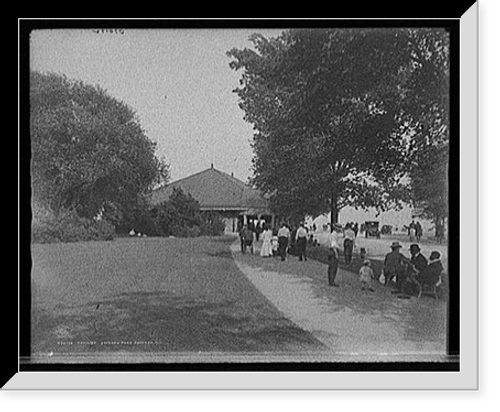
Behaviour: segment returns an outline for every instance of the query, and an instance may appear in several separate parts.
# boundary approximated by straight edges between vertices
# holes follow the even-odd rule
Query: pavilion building
[[[270,212],[268,202],[260,191],[246,184],[233,176],[215,169],[212,164],[211,168],[205,170],[179,180],[172,182],[153,191],[149,198],[152,206],[167,201],[175,188],[181,188],[183,192],[188,193],[200,203],[201,212],[214,212],[220,215],[224,222],[226,234],[235,234],[242,225],[247,224],[251,226],[263,221],[270,224],[274,227],[276,217]]]

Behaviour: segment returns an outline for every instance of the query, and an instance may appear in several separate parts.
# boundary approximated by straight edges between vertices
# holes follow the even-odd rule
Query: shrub
[[[185,194],[180,188],[174,188],[173,193],[168,200],[154,206],[146,213],[141,218],[136,221],[136,228],[141,228],[142,233],[159,236],[192,237],[196,237],[201,235],[216,236],[224,233],[225,225],[222,219],[217,213],[207,212],[201,212],[199,202],[189,194]]]
[[[74,211],[69,210],[65,210],[56,215],[51,214],[32,222],[32,226],[31,239],[33,243],[47,243],[72,242],[98,240],[113,240],[115,232],[114,226],[105,220],[96,220],[79,217]]]
[[[225,224],[219,214],[209,212],[202,215],[202,222],[200,227],[201,235],[212,236],[219,236],[224,234],[225,228]]]

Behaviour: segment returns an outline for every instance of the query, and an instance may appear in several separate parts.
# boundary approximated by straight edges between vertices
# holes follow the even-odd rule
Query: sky
[[[248,37],[257,31],[268,37],[276,37],[282,30],[238,29],[135,29],[116,32],[98,31],[91,29],[45,29],[32,31],[30,39],[30,69],[42,72],[52,72],[104,88],[110,95],[127,104],[136,112],[140,123],[149,138],[157,144],[157,156],[162,157],[170,164],[171,180],[174,181],[211,167],[212,163],[216,169],[229,173],[246,182],[251,175],[252,150],[250,144],[253,134],[252,125],[243,120],[244,113],[238,106],[238,96],[231,91],[238,87],[241,73],[230,69],[226,52],[233,48],[253,47]]]
[[[252,125],[243,120],[244,112],[239,108],[237,95],[232,92],[239,84],[241,73],[233,70],[229,67],[230,58],[225,53],[233,48],[253,47],[248,37],[257,31],[267,37],[277,37],[283,30],[245,29],[134,29],[112,32],[89,29],[45,29],[32,31],[30,39],[30,68],[37,71],[63,74],[70,78],[101,86],[112,96],[126,103],[136,111],[140,123],[149,138],[157,143],[157,156],[164,159],[170,165],[171,181],[178,180],[213,166],[218,170],[228,173],[245,182],[252,176]],[[405,208],[401,211],[390,211],[379,214],[373,209],[360,211],[350,207],[342,210],[339,216],[339,222],[375,220],[401,227],[411,221],[411,209]]]

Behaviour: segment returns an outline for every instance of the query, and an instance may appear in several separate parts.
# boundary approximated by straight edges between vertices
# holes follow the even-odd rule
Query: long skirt
[[[261,257],[267,257],[272,256],[272,246],[270,238],[268,239],[264,239],[263,243],[261,247],[260,254]]]
[[[288,238],[283,236],[279,236],[281,237],[278,237],[278,253],[282,260],[285,260],[287,252],[288,242]]]
[[[307,259],[306,256],[307,239],[304,237],[299,237],[296,242],[298,255],[299,256],[299,260]]]

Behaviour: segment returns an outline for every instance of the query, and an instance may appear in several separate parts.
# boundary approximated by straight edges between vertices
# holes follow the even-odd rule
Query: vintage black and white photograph
[[[29,32],[29,113],[31,240],[29,354],[22,363],[34,365],[130,364],[183,365],[299,364],[421,363],[446,364],[458,362],[458,306],[452,302],[459,283],[456,249],[450,246],[459,239],[453,216],[451,154],[458,120],[454,108],[454,41],[452,24],[330,24],[324,27],[274,26],[206,27],[183,25],[141,26],[93,22],[86,27],[41,27]]]

